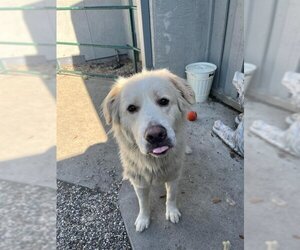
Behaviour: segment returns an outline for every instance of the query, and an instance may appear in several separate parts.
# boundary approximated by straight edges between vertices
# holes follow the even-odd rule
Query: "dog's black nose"
[[[159,143],[165,140],[167,136],[167,131],[163,126],[159,125],[155,125],[147,128],[145,133],[145,137],[146,141],[147,141],[152,144]]]

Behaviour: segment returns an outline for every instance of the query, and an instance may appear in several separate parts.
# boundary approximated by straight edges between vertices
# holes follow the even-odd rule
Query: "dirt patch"
[[[62,70],[80,71],[84,73],[93,74],[98,74],[111,75],[127,77],[135,73],[134,66],[133,62],[128,58],[122,60],[118,63],[116,60],[107,62],[92,61],[77,65],[71,65],[65,64],[60,66]],[[138,72],[142,71],[142,66],[141,62],[137,62]]]

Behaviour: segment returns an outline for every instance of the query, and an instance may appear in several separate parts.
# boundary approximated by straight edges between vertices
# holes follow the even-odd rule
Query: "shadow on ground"
[[[68,76],[58,76],[58,84],[68,84],[67,88],[63,88],[58,87],[58,103],[62,96],[60,90],[66,91],[63,96],[70,95],[74,95],[66,105],[72,105],[72,102],[77,102],[81,109],[69,112],[70,110],[63,114],[77,116],[70,119],[64,117],[62,126],[65,131],[59,131],[58,135],[63,136],[68,136],[68,141],[61,137],[58,146],[58,155],[62,155],[59,151],[60,149],[59,144],[64,149],[70,147],[76,151],[64,151],[72,155],[69,157],[65,157],[57,162],[57,176],[58,180],[57,201],[57,249],[131,249],[131,247],[119,208],[118,199],[118,195],[122,180],[121,173],[121,165],[119,160],[117,147],[111,135],[108,135],[108,139],[105,143],[100,140],[104,137],[97,134],[110,130],[105,124],[101,116],[101,105],[102,101],[108,92],[113,82],[95,78],[84,80],[80,77]],[[80,152],[86,145],[90,145],[82,153],[73,155],[73,152]],[[70,138],[70,132],[73,126],[78,126]],[[86,123],[102,123],[88,127]],[[85,131],[83,135],[73,136],[81,131]],[[76,85],[80,85],[76,92],[72,90]],[[85,140],[78,136],[86,136],[90,140]],[[68,108],[63,105],[58,105],[58,108]],[[60,119],[60,110],[58,110],[58,119]],[[79,139],[83,143],[77,143]],[[76,93],[79,91],[83,91],[83,93]],[[70,123],[71,119],[75,123]],[[89,101],[81,99],[89,99]]]

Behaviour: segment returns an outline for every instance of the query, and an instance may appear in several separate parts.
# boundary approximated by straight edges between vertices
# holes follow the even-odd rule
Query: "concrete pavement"
[[[0,219],[0,249],[30,250],[35,249],[56,249],[56,244],[56,161],[55,138],[56,134],[55,78],[42,79],[41,77],[30,75],[0,75],[0,131]]]
[[[290,155],[269,144],[249,131],[249,129],[254,120],[260,120],[284,130],[288,127],[284,120],[290,113],[284,110],[280,109],[258,102],[252,100],[248,100],[245,107],[247,111],[245,117],[245,150],[246,154],[245,163],[245,202],[244,206],[245,222],[245,234],[247,238],[245,241],[245,250],[255,249],[262,250],[266,249],[266,241],[277,241],[278,249],[300,249],[300,231],[299,227],[300,221],[300,216],[299,211],[300,203],[299,198],[300,188],[299,184],[300,174],[299,168],[300,164],[300,159]]]

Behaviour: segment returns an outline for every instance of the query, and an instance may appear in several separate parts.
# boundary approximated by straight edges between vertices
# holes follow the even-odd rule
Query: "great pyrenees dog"
[[[150,206],[149,195],[150,187],[157,184],[165,183],[166,191],[166,219],[178,224],[181,214],[177,207],[176,201],[177,185],[184,162],[186,149],[185,132],[186,113],[191,104],[195,103],[195,95],[192,89],[184,80],[165,69],[162,70],[146,71],[134,75],[128,78],[119,78],[114,85],[102,104],[103,112],[107,124],[111,124],[114,136],[119,146],[121,160],[123,167],[123,178],[129,180],[133,186],[137,196],[139,205],[139,213],[135,222],[136,231],[140,232],[149,227],[150,221]]]

